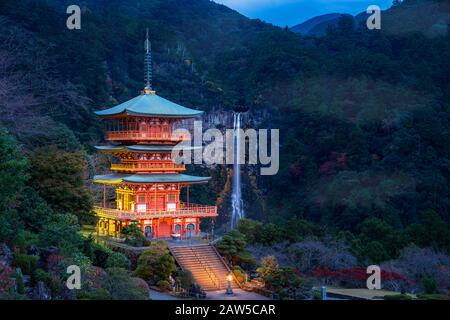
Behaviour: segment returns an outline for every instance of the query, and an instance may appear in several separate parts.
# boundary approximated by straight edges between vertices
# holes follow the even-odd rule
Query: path
[[[209,291],[207,292],[207,296],[206,298],[210,300],[270,300],[270,299],[264,296],[257,294],[253,292],[248,292],[241,289],[233,289],[234,295],[230,296],[229,296],[225,294],[225,290],[213,291]]]

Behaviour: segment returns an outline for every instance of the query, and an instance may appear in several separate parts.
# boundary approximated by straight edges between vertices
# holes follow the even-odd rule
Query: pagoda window
[[[150,131],[152,132],[150,132],[152,136],[159,136],[160,134],[161,129],[160,126],[157,126],[153,125],[150,127]]]
[[[169,127],[169,125],[164,125],[162,129],[163,129],[163,137],[165,138],[169,137],[170,132]]]
[[[192,237],[196,235],[196,230],[195,232],[196,227],[195,224],[194,224],[190,223],[192,224],[187,224],[186,227],[186,238],[188,238]]]
[[[138,130],[142,133],[147,133],[148,129],[147,123],[145,122],[141,122],[140,125],[140,130]]]
[[[157,210],[165,210],[165,197],[164,195],[160,195],[156,194],[158,195],[150,195],[150,197],[149,204],[152,209]]]
[[[147,210],[147,204],[145,203],[138,203],[136,206],[137,212],[146,212]]]
[[[138,203],[143,204],[141,203],[146,203],[145,195],[139,195],[138,198]]]
[[[150,226],[145,226],[144,230],[145,236],[146,238],[151,239],[152,237],[152,227]]]
[[[169,194],[167,195],[167,199],[166,210],[169,211],[175,211],[177,208],[177,204],[176,195],[174,194]]]

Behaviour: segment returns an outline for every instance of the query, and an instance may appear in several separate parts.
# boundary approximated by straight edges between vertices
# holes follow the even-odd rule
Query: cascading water
[[[243,203],[242,199],[241,186],[241,176],[239,160],[241,155],[240,144],[240,133],[242,113],[234,113],[234,154],[233,171],[232,200],[232,206],[231,227],[232,229],[236,227],[240,219],[244,217]]]

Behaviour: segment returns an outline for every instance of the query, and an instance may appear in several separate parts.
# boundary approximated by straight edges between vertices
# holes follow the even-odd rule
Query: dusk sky
[[[334,12],[342,13],[357,14],[366,10],[369,5],[378,5],[382,10],[390,7],[392,0],[214,0],[215,2],[223,4],[233,9],[250,18],[258,18],[267,22],[280,26],[293,26],[315,16]]]

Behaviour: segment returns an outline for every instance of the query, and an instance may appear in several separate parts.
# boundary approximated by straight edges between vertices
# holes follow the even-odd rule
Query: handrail
[[[186,141],[190,139],[190,137],[186,135],[181,135],[177,137],[173,137],[171,133],[152,133],[144,132],[137,130],[121,130],[117,131],[106,131],[106,140],[127,140],[131,139],[146,140],[156,140],[179,141]]]
[[[127,163],[111,164],[111,170],[137,171],[156,170],[166,171],[171,171],[184,170],[186,169],[185,165],[180,164],[176,164],[172,162],[164,163],[151,163],[135,162]]]
[[[206,272],[216,288],[220,289],[220,282],[218,283],[217,284],[216,279],[218,282],[219,280],[215,274],[211,272],[210,267],[202,261],[192,247],[190,247],[191,250],[195,257]],[[212,276],[214,276],[214,277],[216,280],[214,280]]]
[[[216,254],[225,266],[229,273],[231,274],[235,281],[241,289],[243,287],[241,283],[239,281],[235,275],[231,270],[227,263],[223,258],[214,245],[210,244],[211,248],[212,247]]]
[[[181,208],[171,211],[165,210],[147,210],[144,212],[139,212],[128,210],[123,210],[110,208],[106,208],[99,206],[94,206],[94,209],[97,214],[108,218],[123,219],[140,219],[163,217],[171,217],[197,215],[211,217],[217,216],[217,206],[209,206],[195,205],[188,204],[190,205],[186,207],[182,206]]]

